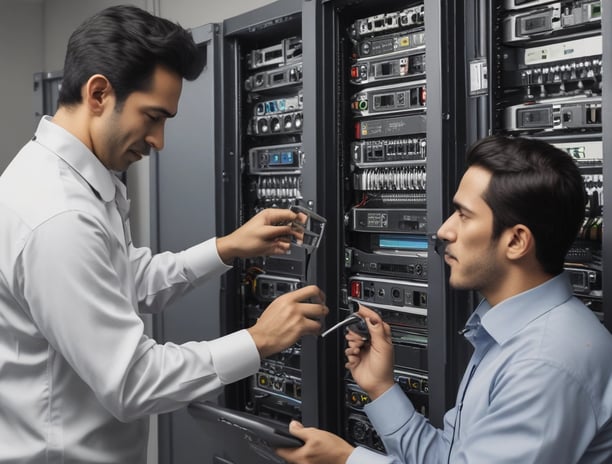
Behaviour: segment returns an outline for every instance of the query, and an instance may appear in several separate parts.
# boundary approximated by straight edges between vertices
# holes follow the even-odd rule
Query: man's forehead
[[[465,173],[459,185],[459,187],[454,197],[454,203],[460,205],[467,209],[473,209],[473,207],[484,201],[483,195],[489,184],[492,176],[490,172],[483,168],[476,166],[471,166]]]
[[[155,68],[152,78],[150,87],[146,90],[138,91],[134,93],[140,102],[141,106],[146,107],[145,109],[162,113],[167,117],[171,117],[175,115],[178,107],[178,103],[182,89],[182,78],[176,73],[161,66]]]

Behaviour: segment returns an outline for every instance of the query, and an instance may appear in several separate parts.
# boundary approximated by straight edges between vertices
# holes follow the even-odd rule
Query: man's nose
[[[150,146],[158,151],[162,151],[164,144],[164,130],[163,125],[155,128],[146,136],[145,140]]]

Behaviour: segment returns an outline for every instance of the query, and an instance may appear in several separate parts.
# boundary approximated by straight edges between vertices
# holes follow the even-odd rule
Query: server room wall
[[[0,0],[0,60],[3,64],[0,68],[0,99],[3,109],[0,113],[0,173],[4,170],[16,152],[32,135],[33,116],[32,111],[32,76],[34,72],[40,71],[43,65],[43,26],[42,7],[37,4],[20,0]],[[19,44],[19,52],[15,53],[16,44]]]

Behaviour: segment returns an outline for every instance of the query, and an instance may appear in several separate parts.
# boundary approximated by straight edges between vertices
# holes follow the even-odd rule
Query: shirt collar
[[[568,274],[564,272],[538,286],[507,299],[493,307],[489,304],[487,300],[483,300],[468,320],[466,329],[471,330],[481,325],[498,344],[502,345],[532,321],[543,315],[572,297],[572,289]]]
[[[100,161],[83,143],[67,130],[52,122],[50,116],[44,116],[39,123],[34,140],[48,149],[63,160],[77,172],[105,202],[109,202],[115,198],[115,175],[104,166]]]

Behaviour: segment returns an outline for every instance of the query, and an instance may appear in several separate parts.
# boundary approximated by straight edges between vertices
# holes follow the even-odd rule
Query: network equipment
[[[253,48],[244,52],[242,72],[245,93],[242,100],[249,118],[244,125],[245,130],[241,135],[242,156],[240,165],[243,179],[242,206],[246,220],[262,209],[271,207],[294,208],[303,201],[303,169],[308,157],[302,147],[303,117],[303,96],[302,81],[303,73],[302,40],[299,34],[271,39],[266,42],[249,44]],[[298,225],[304,237],[304,241],[292,243],[289,253],[281,256],[262,257],[244,260],[242,264],[244,289],[242,303],[247,320],[253,324],[270,302],[286,293],[299,289],[306,284],[310,254],[315,250],[323,230],[319,223],[324,220],[305,207],[295,211],[301,213],[306,222]],[[247,385],[245,407],[249,412],[288,423],[292,419],[300,419],[302,395],[301,346],[299,343],[284,352],[263,360],[259,372],[255,374]]]
[[[602,98],[603,43],[601,30],[602,0],[579,0],[558,2],[506,0],[499,18],[499,25],[502,31],[503,57],[500,62],[498,102],[503,102],[498,106],[497,115],[500,129],[508,133],[540,138],[571,154],[582,172],[588,198],[585,213],[585,221],[575,243],[566,258],[565,268],[570,277],[574,291],[597,315],[602,316],[602,281],[601,266],[603,193]]]
[[[346,34],[352,45],[346,71],[347,78],[351,85],[349,109],[353,117],[354,132],[344,165],[348,168],[344,178],[350,179],[344,216],[345,230],[344,260],[346,297],[349,301],[356,301],[378,312],[391,327],[395,361],[399,372],[412,374],[396,376],[419,410],[428,414],[428,243],[427,239],[428,227],[426,204],[427,190],[427,90],[425,24],[426,2],[416,2],[400,10],[386,11],[356,19],[347,29]],[[346,437],[354,443],[384,452],[383,444],[362,410],[370,399],[348,376],[345,385],[346,411],[345,415]]]

